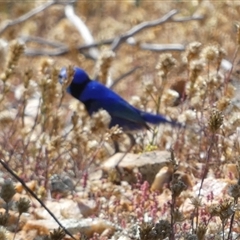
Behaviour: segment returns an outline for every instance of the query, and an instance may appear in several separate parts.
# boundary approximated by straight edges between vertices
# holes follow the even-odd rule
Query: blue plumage
[[[103,109],[107,111],[111,117],[110,127],[117,125],[123,129],[123,131],[131,131],[143,129],[149,129],[148,123],[156,125],[162,123],[168,123],[175,126],[182,126],[178,123],[167,119],[163,116],[149,113],[142,111],[136,108],[131,105],[117,94],[110,89],[105,86],[97,81],[91,80],[88,76],[85,71],[79,68],[75,67],[74,70],[75,70],[74,77],[71,83],[67,88],[67,92],[80,101],[85,105],[86,109],[90,115],[98,110]],[[60,72],[60,82],[67,77],[67,72],[65,67]]]

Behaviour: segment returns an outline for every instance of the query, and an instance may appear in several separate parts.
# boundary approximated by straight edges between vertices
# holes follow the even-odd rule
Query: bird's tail
[[[175,127],[185,127],[180,123],[176,121],[170,120],[169,120],[165,117],[162,115],[158,114],[154,114],[143,112],[141,112],[141,114],[144,120],[148,123],[156,125],[161,124],[170,124]]]

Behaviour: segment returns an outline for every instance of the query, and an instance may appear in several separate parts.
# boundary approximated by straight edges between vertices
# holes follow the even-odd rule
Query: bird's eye
[[[66,79],[66,77],[61,74],[58,75],[58,80],[60,84],[64,84],[63,83]]]

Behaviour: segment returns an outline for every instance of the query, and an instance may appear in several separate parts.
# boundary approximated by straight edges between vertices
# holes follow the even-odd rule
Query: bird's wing
[[[78,99],[84,103],[90,115],[91,114],[99,110],[99,109],[103,109],[107,111],[112,118],[118,118],[126,120],[140,124],[146,127],[148,126],[146,124],[140,113],[140,111],[132,106],[126,101],[117,94],[100,83],[96,81],[91,81],[86,87],[84,91],[81,95],[81,99]]]
[[[107,111],[113,120],[117,118],[120,122],[120,119],[125,120],[125,122],[128,121],[144,126],[147,128],[147,125],[142,117],[136,109],[126,102],[124,101],[108,98],[104,99],[92,100],[88,100],[85,104],[90,114],[94,113],[92,112],[96,112],[100,109],[103,109]]]

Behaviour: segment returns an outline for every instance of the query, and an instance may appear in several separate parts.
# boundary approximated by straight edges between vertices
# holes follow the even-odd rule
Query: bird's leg
[[[114,140],[113,142],[115,151],[114,155],[115,154],[117,153],[120,152],[120,150],[118,142]]]
[[[126,133],[127,137],[128,136],[130,140],[130,146],[126,153],[130,152],[133,147],[136,143],[134,136],[130,133]],[[114,147],[115,151],[115,153],[121,152],[119,145],[117,141],[113,140]]]
[[[132,149],[136,143],[134,136],[130,133],[126,133],[130,140],[130,146],[129,148],[124,154],[118,161],[115,166],[116,170],[119,174],[119,175],[121,179],[122,173],[119,167],[120,162],[124,159],[124,158]]]
[[[132,149],[136,143],[136,141],[134,137],[131,133],[127,133],[128,138],[129,136],[130,142],[130,147],[128,151],[128,153],[131,149],[132,151]]]

